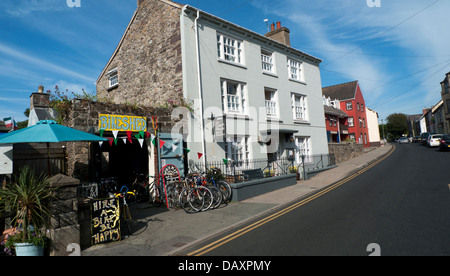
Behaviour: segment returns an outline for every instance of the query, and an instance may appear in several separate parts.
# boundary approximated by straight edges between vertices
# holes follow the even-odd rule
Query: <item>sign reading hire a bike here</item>
[[[129,116],[115,115],[103,114],[99,114],[99,129],[103,129],[106,131],[115,131],[113,130],[122,131],[131,131],[136,132],[143,131],[147,131],[147,117]]]

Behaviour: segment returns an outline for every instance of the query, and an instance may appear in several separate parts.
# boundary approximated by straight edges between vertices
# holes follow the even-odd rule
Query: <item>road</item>
[[[450,152],[441,152],[436,149],[430,149],[418,144],[397,144],[394,153],[377,165],[342,185],[322,195],[310,200],[298,207],[289,209],[272,220],[263,223],[253,222],[255,226],[244,231],[236,229],[187,250],[185,254],[191,254],[197,249],[215,242],[214,249],[207,252],[197,251],[195,255],[212,256],[218,255],[223,256],[346,256],[367,256],[371,254],[386,256],[397,255],[405,256],[418,255],[450,255]],[[232,237],[228,239],[221,239],[226,236]]]

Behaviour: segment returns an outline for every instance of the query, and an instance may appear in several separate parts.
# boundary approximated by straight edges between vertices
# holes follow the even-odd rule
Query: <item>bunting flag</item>
[[[102,147],[103,141],[99,141],[99,146]]]
[[[114,139],[112,138],[107,138],[109,141],[110,146],[112,146],[112,145],[114,141]]]
[[[137,134],[133,135],[139,142],[141,148],[143,148],[144,138],[149,138],[150,136],[151,141],[155,146],[156,142],[156,136],[146,131],[141,131]],[[160,150],[165,145],[173,150],[174,153],[178,148],[180,143],[182,142],[182,138],[176,138],[171,142],[167,142],[163,140],[159,140],[159,146]],[[132,131],[126,131],[127,137],[120,137],[125,145],[127,140],[131,144],[133,139],[132,136]],[[107,138],[111,147],[114,143],[117,147],[117,139],[118,131],[112,131],[114,138]],[[228,165],[229,161],[233,161],[230,159],[225,159],[225,158],[221,161],[226,165]],[[197,152],[198,159],[201,159],[205,154],[200,152]],[[105,130],[100,128],[100,136],[104,137],[103,136]],[[211,156],[215,159],[220,159],[220,157],[213,155],[207,154],[207,156]],[[192,150],[182,147],[188,154]],[[104,142],[99,142],[100,148]]]
[[[160,140],[160,149],[163,147],[166,142],[162,140]]]
[[[172,144],[172,151],[175,152],[178,147],[176,144]]]

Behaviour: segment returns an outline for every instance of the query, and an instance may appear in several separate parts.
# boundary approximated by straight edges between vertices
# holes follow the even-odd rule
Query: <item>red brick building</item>
[[[323,95],[332,99],[338,99],[340,102],[340,109],[345,112],[348,116],[347,120],[348,124],[348,136],[349,140],[362,144],[366,147],[370,147],[368,127],[367,128],[366,105],[358,81],[352,81],[354,82],[344,83],[323,88]]]

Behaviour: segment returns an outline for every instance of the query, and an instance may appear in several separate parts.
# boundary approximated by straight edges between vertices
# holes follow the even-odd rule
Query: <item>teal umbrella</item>
[[[45,143],[58,142],[68,142],[83,141],[87,142],[102,141],[109,141],[106,139],[96,135],[81,131],[72,128],[57,124],[55,121],[49,120],[42,120],[33,126],[2,135],[0,138],[0,144],[34,143],[47,142]]]
[[[96,135],[81,131],[72,128],[57,124],[55,121],[49,120],[43,120],[32,126],[6,134],[0,136],[0,144],[36,143],[47,143],[47,150],[48,170],[50,175],[49,145],[49,143],[64,142],[84,142],[109,141],[106,139]]]

